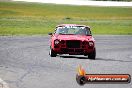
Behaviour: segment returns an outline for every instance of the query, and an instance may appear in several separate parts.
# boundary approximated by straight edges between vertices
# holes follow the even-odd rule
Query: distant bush
[[[64,20],[71,20],[71,18],[69,17],[65,17]]]

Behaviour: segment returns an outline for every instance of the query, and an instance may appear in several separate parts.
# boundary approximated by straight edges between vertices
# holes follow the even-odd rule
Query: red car
[[[54,33],[49,33],[50,36],[51,34],[51,39],[50,50],[49,55],[52,57],[56,57],[57,54],[62,54],[77,55],[84,55],[89,57],[87,58],[94,59],[95,59],[96,55],[95,42],[94,38],[92,36],[91,32],[90,27],[84,25],[70,24],[62,24],[57,26]]]

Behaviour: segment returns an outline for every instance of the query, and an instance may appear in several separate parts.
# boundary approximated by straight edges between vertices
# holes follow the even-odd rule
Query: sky
[[[20,1],[33,2],[47,3],[61,4],[65,4],[74,5],[84,5],[97,6],[127,6],[132,7],[132,2],[123,2],[109,1],[96,1],[82,0],[12,0],[15,1]]]

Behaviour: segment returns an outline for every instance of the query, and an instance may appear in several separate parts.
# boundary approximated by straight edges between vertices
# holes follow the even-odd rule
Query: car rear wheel
[[[52,57],[56,57],[57,54],[51,49],[50,48],[49,55]]]
[[[92,53],[88,54],[88,58],[91,59],[95,60],[96,54],[96,49],[94,49]]]

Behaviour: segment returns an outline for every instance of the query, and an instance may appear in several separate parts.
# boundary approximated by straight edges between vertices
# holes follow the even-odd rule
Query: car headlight
[[[59,40],[55,40],[54,43],[55,45],[59,44],[60,41]]]
[[[89,46],[93,46],[94,44],[91,40],[89,43]]]

